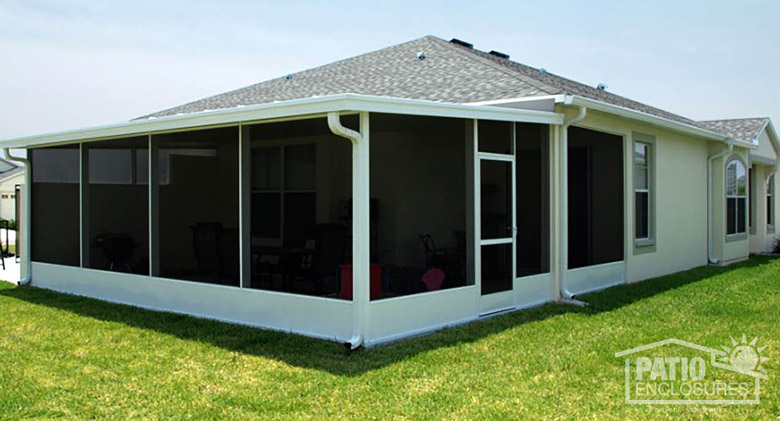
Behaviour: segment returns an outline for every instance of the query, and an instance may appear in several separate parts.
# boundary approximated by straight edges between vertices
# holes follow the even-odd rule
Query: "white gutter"
[[[727,139],[726,141],[727,148],[710,156],[707,163],[707,234],[708,262],[711,264],[716,264],[720,262],[717,257],[713,256],[712,231],[712,184],[712,167],[713,161],[724,156],[729,154],[733,151],[734,143],[732,139]]]
[[[31,244],[30,228],[31,200],[30,193],[32,189],[32,182],[30,162],[26,159],[12,156],[8,148],[3,148],[3,155],[5,160],[16,162],[21,164],[24,169],[24,184],[22,192],[22,210],[23,214],[21,227],[17,226],[20,231],[22,242],[22,251],[21,249],[22,262],[26,269],[24,277],[19,280],[19,285],[28,285],[32,278],[31,251],[30,242]]]
[[[5,140],[0,141],[0,148],[25,148],[127,137],[242,124],[278,119],[287,119],[305,117],[324,117],[327,113],[339,111],[368,112],[473,119],[522,122],[545,124],[562,124],[563,116],[553,112],[517,109],[493,106],[482,106],[353,94],[339,94],[327,96],[300,99],[163,117],[132,121],[115,124]]]
[[[353,263],[353,307],[352,338],[344,344],[351,350],[357,349],[363,344],[370,296],[369,292],[370,276],[370,221],[369,214],[370,210],[369,187],[369,146],[368,141],[369,125],[369,113],[364,112],[360,113],[360,133],[347,128],[341,124],[339,112],[332,112],[327,115],[328,126],[333,133],[349,140],[353,146],[352,167]]]
[[[574,295],[566,288],[565,281],[565,275],[568,264],[568,165],[567,157],[568,155],[568,128],[586,117],[588,109],[583,106],[579,106],[579,110],[576,116],[564,120],[560,128],[561,132],[560,139],[560,165],[559,169],[560,185],[561,184],[558,211],[561,215],[560,220],[559,239],[560,255],[556,290],[559,295],[558,301],[579,305],[585,305],[585,303],[573,299]]]

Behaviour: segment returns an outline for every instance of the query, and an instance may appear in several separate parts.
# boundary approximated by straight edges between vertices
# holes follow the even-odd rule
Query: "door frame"
[[[516,306],[516,240],[517,232],[516,209],[516,192],[515,123],[511,123],[511,154],[504,154],[488,152],[479,152],[478,145],[478,138],[475,146],[474,171],[475,184],[474,207],[475,256],[475,271],[479,280],[478,303],[478,309],[480,316],[510,309]],[[481,177],[483,161],[502,162],[510,165],[511,181],[509,185],[511,202],[509,219],[511,223],[511,236],[495,239],[483,239],[481,231]],[[510,272],[511,288],[505,291],[482,295],[482,247],[498,244],[511,244],[511,268]]]

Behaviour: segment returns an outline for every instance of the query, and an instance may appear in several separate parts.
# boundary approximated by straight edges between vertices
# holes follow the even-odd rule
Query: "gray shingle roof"
[[[714,131],[739,141],[749,142],[753,143],[770,120],[766,117],[760,118],[751,118],[735,119],[719,120],[701,121],[700,126],[711,131]]]
[[[642,112],[692,126],[699,126],[696,121],[653,107],[497,56],[430,36],[418,39],[301,72],[263,82],[148,115],[140,118],[158,117],[327,95],[350,93],[460,103],[560,94],[577,95]],[[420,61],[417,56],[418,51],[424,53],[425,59]]]

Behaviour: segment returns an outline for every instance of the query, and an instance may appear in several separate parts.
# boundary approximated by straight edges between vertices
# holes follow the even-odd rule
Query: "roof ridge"
[[[586,84],[555,73],[541,70],[523,63],[506,58],[495,56],[481,50],[473,48],[469,50],[472,54],[500,67],[506,67],[498,62],[504,62],[508,65],[520,68],[514,72],[525,71],[530,73],[537,72],[543,77],[554,78],[566,83],[577,86],[579,89],[592,90],[596,90],[596,88]],[[685,124],[694,125],[697,121],[685,116],[653,106],[638,101],[609,91],[600,91],[598,94],[620,100],[625,102],[629,102],[646,107],[651,108],[663,113],[674,116],[683,120]],[[557,91],[552,93],[569,93],[575,95],[582,95],[572,92],[567,92],[566,87],[557,87],[532,76],[528,75],[527,78],[537,83],[541,83]],[[602,98],[598,98],[595,93],[591,93],[592,97],[600,101],[605,100]]]
[[[462,47],[435,36],[430,36],[432,40],[434,40],[455,51],[459,54],[473,61],[477,61],[518,80],[530,84],[536,88],[541,90],[548,94],[552,95],[558,93],[559,89],[525,75],[520,74],[508,70],[503,66],[488,59],[473,53],[482,52],[473,48]]]

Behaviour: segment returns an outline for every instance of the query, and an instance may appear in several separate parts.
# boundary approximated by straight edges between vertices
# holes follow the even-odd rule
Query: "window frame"
[[[766,184],[766,212],[767,230],[774,233],[775,227],[775,175],[774,173],[767,177]]]
[[[630,150],[632,174],[631,180],[633,193],[632,197],[633,205],[633,214],[632,218],[633,224],[632,230],[634,254],[639,254],[656,252],[656,150],[657,144],[656,137],[651,135],[636,132],[632,132],[631,150]],[[643,193],[647,194],[647,237],[637,237],[637,230],[636,228],[638,204],[637,199],[637,193]],[[642,167],[636,163],[636,148],[640,145],[646,147],[644,169],[647,175],[645,188],[641,189],[636,187],[636,176],[635,171]]]
[[[280,203],[279,209],[280,215],[279,221],[280,225],[279,230],[279,237],[259,237],[276,242],[281,246],[284,242],[285,234],[284,230],[285,222],[285,202],[287,194],[312,194],[316,204],[317,196],[317,179],[316,175],[317,159],[317,142],[313,141],[296,141],[274,142],[265,141],[261,142],[251,142],[250,150],[261,149],[274,149],[278,151],[280,160],[278,171],[279,171],[279,187],[263,188],[257,188],[251,185],[251,174],[250,177],[250,198],[256,194],[278,194]],[[315,173],[314,186],[310,189],[301,189],[291,188],[286,186],[286,179],[285,152],[288,147],[305,146],[313,146],[315,155],[314,156]]]
[[[741,241],[746,239],[749,231],[748,225],[749,223],[748,212],[750,212],[748,200],[750,185],[749,169],[740,155],[734,153],[726,162],[723,175],[724,185],[724,229],[726,242]],[[738,175],[735,173],[735,191],[733,195],[729,190],[728,181],[728,176],[729,168],[733,165],[741,165],[744,171],[745,177],[745,188],[742,195],[739,194],[739,184]],[[736,203],[733,217],[735,230],[733,233],[729,233],[729,214],[728,203],[730,199],[734,199]],[[739,199],[743,199],[744,207],[744,230],[739,232],[739,214],[738,209],[739,203]]]

